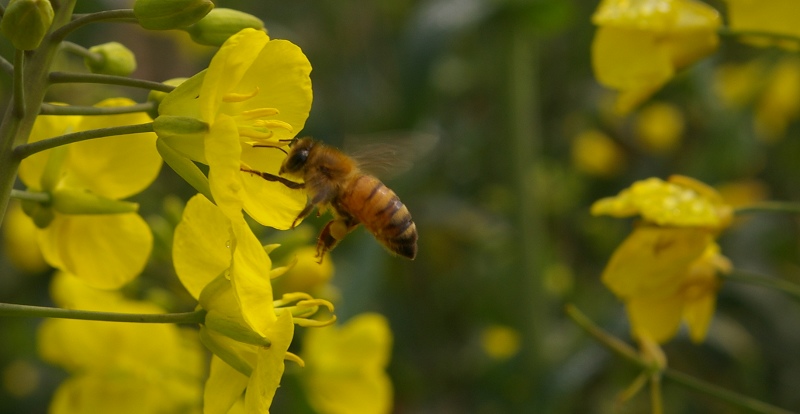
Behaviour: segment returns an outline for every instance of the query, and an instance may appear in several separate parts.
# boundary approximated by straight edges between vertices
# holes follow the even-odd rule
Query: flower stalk
[[[727,403],[750,412],[766,414],[790,414],[791,412],[764,402],[725,389],[678,371],[665,367],[661,372],[661,377],[686,388],[712,396]],[[635,349],[602,329],[596,325],[574,305],[568,304],[565,308],[566,315],[581,328],[588,333],[604,346],[613,352],[646,371],[652,368],[652,363],[647,361],[638,354]],[[661,397],[650,394],[653,399]]]
[[[138,124],[88,130],[68,134],[27,144],[21,145],[15,148],[13,152],[18,161],[36,153],[60,146],[91,139],[112,136],[134,134],[154,131],[151,123],[145,123],[143,124]],[[113,109],[111,108],[97,108],[100,109]]]
[[[207,311],[200,309],[192,312],[157,314],[135,314],[79,310],[45,307],[14,304],[0,303],[0,316],[27,317],[35,317],[113,322],[144,323],[198,324],[203,322]]]

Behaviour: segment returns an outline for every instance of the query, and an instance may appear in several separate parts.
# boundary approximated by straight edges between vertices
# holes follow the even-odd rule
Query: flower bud
[[[53,210],[50,206],[46,206],[38,202],[29,200],[21,200],[22,211],[31,218],[36,226],[41,229],[48,227],[54,218],[54,214]]]
[[[68,187],[62,187],[54,190],[52,194],[52,205],[55,211],[65,214],[114,214],[129,213],[138,211],[138,204],[136,203],[122,201],[105,198],[94,194],[86,190]]]
[[[158,116],[158,106],[168,94],[167,92],[151,90],[148,95],[147,101],[156,103],[153,108],[148,113],[152,119],[156,119]],[[166,85],[175,86],[179,85],[189,78],[174,78],[163,82],[162,83]]]
[[[254,16],[237,10],[221,8],[218,8],[213,10],[201,20],[193,25],[185,29],[196,43],[212,46],[220,46],[231,36],[246,28],[251,28],[259,30],[264,30],[264,25],[262,21]]]
[[[15,48],[22,50],[32,50],[38,47],[51,26],[54,16],[54,12],[49,0],[11,0],[6,9],[0,24],[0,30],[11,42]]]
[[[215,7],[211,0],[137,0],[133,6],[134,13],[140,24],[144,28],[150,30],[165,30],[183,28],[191,25],[197,22],[205,16]]]
[[[184,156],[196,161],[205,162],[204,147],[204,137],[208,130],[208,124],[196,118],[190,117],[163,115],[156,118],[153,123],[153,128],[160,140],[162,140],[174,150]]]
[[[88,57],[84,60],[85,64],[93,73],[111,75],[124,76],[128,76],[134,72],[137,66],[135,56],[130,50],[120,43],[113,42],[103,44],[94,46],[88,50],[97,56],[93,59]]]

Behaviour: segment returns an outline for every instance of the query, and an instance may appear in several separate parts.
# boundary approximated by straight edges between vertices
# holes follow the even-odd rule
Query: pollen
[[[259,93],[260,89],[257,85],[250,93],[228,93],[223,96],[222,101],[229,103],[241,102],[245,101],[254,97]]]

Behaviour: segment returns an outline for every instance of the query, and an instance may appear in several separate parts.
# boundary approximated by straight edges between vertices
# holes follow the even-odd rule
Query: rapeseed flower
[[[333,326],[309,331],[304,338],[302,355],[307,365],[301,377],[310,403],[317,413],[324,414],[337,414],[354,413],[373,414],[388,413],[392,411],[393,391],[392,384],[385,370],[390,358],[392,342],[392,335],[387,321],[382,315],[371,313],[356,315],[341,327]]]
[[[190,159],[209,165],[209,180],[217,205],[231,217],[235,216],[233,194],[241,198],[244,210],[261,224],[280,229],[288,229],[307,202],[305,193],[242,171],[242,167],[276,175],[285,154],[281,149],[303,128],[311,107],[312,95],[310,76],[311,66],[299,47],[285,40],[271,40],[262,30],[246,29],[227,39],[212,60],[208,69],[185,81],[166,97],[159,106],[159,116],[156,120],[155,128],[161,139],[171,147]],[[188,118],[205,127],[199,132],[192,130],[185,133],[171,129],[171,121],[182,122]]]
[[[592,46],[592,63],[595,75],[601,84],[619,92],[616,105],[618,112],[626,113],[643,102],[670,80],[677,71],[690,65],[716,50],[718,43],[717,29],[722,25],[717,11],[706,4],[693,0],[603,0],[591,19],[598,27]]]
[[[50,404],[49,412],[53,414],[71,414],[109,412],[125,414],[129,413],[192,412],[198,409],[201,401],[204,368],[202,350],[195,331],[168,324],[145,324],[49,319],[41,324],[38,334],[38,350],[43,359],[64,368],[71,375],[57,389]],[[52,281],[51,294],[55,303],[62,308],[127,313],[164,313],[162,309],[150,303],[126,299],[118,291],[105,291],[92,288],[72,276],[59,272]]]
[[[302,360],[287,351],[294,334],[294,324],[305,326],[323,325],[329,322],[316,322],[303,317],[315,313],[319,305],[333,309],[329,303],[315,300],[303,294],[288,294],[274,302],[270,278],[283,273],[284,269],[273,269],[270,257],[245,222],[239,203],[238,218],[231,219],[202,195],[197,195],[187,203],[181,222],[176,228],[173,246],[173,257],[176,271],[182,283],[208,313],[200,334],[204,344],[214,353],[204,399],[205,413],[226,413],[244,392],[247,413],[260,413],[267,412],[284,371],[284,359],[290,359],[302,364]]]
[[[704,339],[714,311],[717,291],[721,283],[717,274],[731,272],[731,264],[719,251],[715,238],[719,232],[730,224],[732,210],[713,189],[695,180],[681,176],[672,176],[668,182],[653,178],[637,182],[617,196],[600,200],[591,207],[594,215],[605,214],[620,217],[638,215],[643,219],[613,254],[602,275],[602,282],[625,303],[633,335],[638,338],[663,343],[675,336],[682,321],[688,325],[691,340],[698,343]]]
[[[729,28],[735,32],[741,32],[749,34],[744,38],[747,42],[757,46],[765,46],[774,45],[793,50],[798,50],[800,35],[800,18],[797,14],[797,3],[793,0],[773,0],[767,1],[745,0],[726,0],[727,5],[728,23]],[[759,33],[766,34],[774,34],[780,36],[794,37],[794,40],[778,37],[760,36]]]
[[[38,232],[39,245],[46,260],[50,265],[74,275],[97,288],[115,289],[128,282],[141,272],[149,256],[152,246],[152,235],[145,221],[135,211],[136,205],[117,201],[141,192],[155,180],[162,163],[155,146],[156,135],[151,132],[83,141],[34,154],[21,162],[19,177],[29,190],[48,192],[53,200],[52,205],[42,206],[52,217]],[[71,132],[149,122],[150,118],[143,113],[96,116],[38,116],[28,141],[33,142]],[[120,207],[120,214],[90,214],[79,209],[71,213],[68,199],[87,198]],[[127,98],[114,98],[98,103],[99,107],[124,106],[135,104]]]

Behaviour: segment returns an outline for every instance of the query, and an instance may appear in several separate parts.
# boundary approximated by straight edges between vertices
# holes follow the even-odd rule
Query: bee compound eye
[[[286,169],[291,172],[296,171],[302,169],[308,158],[309,152],[306,148],[292,153],[286,163]]]

